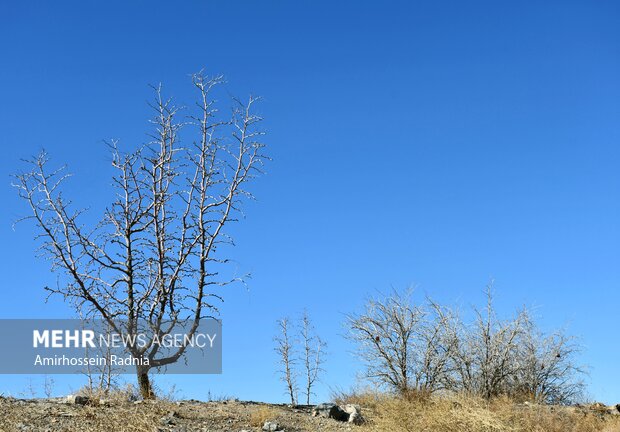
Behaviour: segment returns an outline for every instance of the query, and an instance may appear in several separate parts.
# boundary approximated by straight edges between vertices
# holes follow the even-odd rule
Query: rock
[[[270,432],[281,431],[282,429],[278,423],[276,422],[272,422],[269,421],[265,422],[262,428],[263,431]]]
[[[172,425],[176,424],[175,416],[177,415],[175,411],[170,411],[169,413],[160,419],[160,423],[164,425]]]
[[[349,415],[348,422],[358,425],[362,424],[365,420],[361,414],[361,406],[352,404],[346,404],[341,409]]]
[[[610,415],[615,416],[620,415],[620,404],[608,406],[604,404],[599,402],[595,402],[587,407],[590,411],[595,413],[600,416],[606,415]]]
[[[350,414],[348,422],[352,424],[358,425],[362,425],[365,421],[365,419],[358,413],[352,413],[354,414]]]
[[[312,416],[317,417],[331,418],[340,421],[352,423],[358,425],[364,422],[363,416],[361,414],[361,409],[358,405],[348,404],[341,407],[335,404],[327,403],[323,403],[314,407],[312,411]]]
[[[312,410],[312,416],[315,417],[322,417],[329,418],[331,411],[338,405],[327,403],[321,403],[323,404],[316,405]]]
[[[320,417],[331,418],[340,421],[349,421],[349,413],[345,412],[341,407],[335,404],[324,403],[318,405],[313,408],[312,412],[312,416],[316,417]]]
[[[85,396],[75,395],[68,395],[67,398],[67,403],[70,404],[80,405],[84,405],[89,404],[90,400],[89,398]]]
[[[617,405],[608,406],[607,409],[607,413],[610,415],[620,415],[620,404],[615,404]]]
[[[163,425],[173,425],[176,423],[174,419],[165,416],[160,419],[160,423]]]

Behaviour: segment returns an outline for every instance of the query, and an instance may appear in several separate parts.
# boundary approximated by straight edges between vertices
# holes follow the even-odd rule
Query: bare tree
[[[518,372],[514,378],[513,391],[517,397],[523,397],[539,403],[560,404],[571,404],[583,397],[584,384],[581,378],[585,372],[584,368],[576,363],[575,358],[580,351],[580,347],[576,342],[575,338],[567,335],[562,331],[557,331],[549,335],[542,333],[527,313],[524,325],[524,331],[519,343],[518,364]]]
[[[394,290],[390,295],[367,301],[365,313],[348,317],[349,337],[357,343],[359,352],[366,364],[366,377],[385,385],[399,393],[405,394],[410,390],[430,392],[450,386],[451,366],[451,359],[459,341],[455,332],[457,317],[455,312],[427,298],[425,304],[413,305],[412,290],[401,292]]]
[[[366,377],[382,385],[386,385],[390,388],[402,394],[411,389],[416,362],[414,343],[417,330],[421,324],[424,314],[423,310],[411,304],[411,292],[401,293],[395,290],[387,297],[376,299],[369,299],[362,314],[348,316],[349,338],[357,343],[359,354],[366,364]]]
[[[493,307],[492,284],[488,284],[486,291],[487,304],[484,312],[475,309],[476,319],[472,326],[461,324],[459,329],[455,332],[458,336],[457,348],[452,353],[454,369],[456,373],[455,388],[470,393],[477,394],[488,399],[501,394],[505,394],[509,392],[511,378],[515,376],[518,371],[517,356],[520,338],[523,333],[525,320],[523,314],[519,314],[512,320],[499,320]]]
[[[31,210],[30,218],[37,224],[41,255],[51,261],[53,269],[61,272],[67,277],[62,285],[45,288],[52,294],[59,294],[85,316],[97,316],[109,323],[115,333],[132,336],[140,332],[150,335],[149,343],[142,346],[133,345],[128,348],[135,359],[148,359],[149,366],[137,366],[137,376],[141,394],[146,398],[154,397],[148,374],[150,369],[176,362],[185,352],[185,346],[163,356],[155,339],[171,332],[181,324],[189,325],[188,335],[192,337],[203,317],[217,317],[221,293],[215,289],[240,278],[220,276],[220,265],[229,261],[217,248],[224,244],[233,244],[224,228],[239,217],[241,201],[253,197],[245,186],[259,173],[265,158],[258,124],[262,119],[253,112],[256,99],[250,98],[245,104],[235,98],[230,117],[221,114],[216,108],[211,93],[223,80],[222,76],[208,77],[200,73],[193,75],[192,80],[197,95],[196,112],[179,121],[179,110],[170,99],[164,98],[160,87],[154,88],[155,93],[152,141],[132,152],[122,153],[115,142],[111,142],[112,164],[116,172],[113,178],[115,197],[96,226],[89,228],[82,223],[83,210],[74,208],[73,203],[61,192],[68,175],[64,167],[53,171],[48,166],[48,155],[44,152],[29,161],[31,170],[15,176],[15,185]],[[179,145],[182,130],[195,135],[185,140],[186,146]],[[119,329],[119,319],[126,323]]]
[[[457,336],[454,331],[458,318],[454,311],[440,305],[427,297],[427,303],[426,308],[422,309],[424,314],[423,320],[416,330],[417,335],[415,347],[416,365],[414,369],[414,388],[428,392],[432,392],[449,386],[450,377],[453,371],[450,360],[458,344]]]
[[[278,334],[274,339],[276,345],[275,350],[278,355],[281,368],[279,372],[281,379],[285,384],[287,393],[290,398],[292,407],[297,404],[297,397],[298,391],[297,376],[295,370],[296,361],[295,342],[292,337],[291,332],[289,319],[285,317],[277,321],[278,327]]]
[[[302,359],[305,375],[305,386],[306,404],[309,405],[312,392],[312,388],[318,379],[320,374],[323,370],[322,365],[324,362],[324,356],[326,344],[316,332],[308,314],[307,311],[304,311],[301,319],[300,328],[300,333],[302,345]]]
[[[540,331],[527,309],[523,308],[514,318],[505,320],[499,319],[493,305],[492,283],[486,289],[487,306],[484,312],[475,309],[476,318],[473,324],[468,326],[457,320],[454,332],[457,341],[456,349],[451,352],[451,362],[448,388],[478,395],[488,399],[500,395],[507,395],[519,399],[523,398],[544,403],[563,404],[572,403],[582,395],[584,383],[580,378],[585,370],[575,362],[575,357],[579,350],[574,338],[560,331],[547,335]]]

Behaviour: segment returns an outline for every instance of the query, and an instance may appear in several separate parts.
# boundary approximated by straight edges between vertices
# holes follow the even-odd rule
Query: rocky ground
[[[220,432],[297,431],[323,431],[328,432],[362,430],[366,428],[328,418],[312,416],[312,407],[301,407],[293,408],[283,405],[273,405],[251,402],[241,402],[236,400],[213,402],[184,401],[180,402],[154,401],[85,401],[65,398],[51,399],[26,399],[0,398],[0,432],[25,431],[35,432],[128,431],[163,432]]]
[[[334,432],[409,432],[413,431],[486,432],[620,432],[620,405],[610,406],[599,404],[570,407],[556,407],[528,404],[499,403],[486,405],[466,399],[460,401],[441,399],[418,402],[406,402],[394,399],[362,406],[361,410],[349,415],[349,409],[359,409],[359,405],[341,405],[325,404],[319,409],[305,406],[292,408],[288,406],[232,400],[214,402],[184,401],[130,401],[125,399],[103,400],[78,397],[43,399],[20,399],[0,397],[0,432],[58,432],[113,431],[176,432],[266,432],[283,431],[294,432],[311,431]],[[355,418],[360,424],[346,422]]]

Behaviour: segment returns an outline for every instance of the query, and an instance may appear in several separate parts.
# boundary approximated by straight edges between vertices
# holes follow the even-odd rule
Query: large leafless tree
[[[256,99],[251,97],[245,102],[234,98],[231,112],[218,110],[212,94],[224,80],[221,76],[209,77],[199,73],[191,77],[197,102],[184,113],[170,99],[163,96],[161,86],[155,88],[152,140],[134,151],[122,152],[115,141],[109,143],[112,154],[114,197],[98,223],[91,227],[85,222],[83,209],[75,207],[63,192],[68,175],[66,168],[52,169],[45,151],[29,161],[30,169],[15,176],[15,185],[32,212],[28,218],[36,222],[41,254],[52,262],[52,268],[66,276],[58,286],[46,288],[52,294],[61,295],[86,316],[97,316],[109,323],[118,334],[133,335],[140,331],[150,333],[151,341],[172,331],[182,321],[189,320],[189,336],[195,332],[202,318],[217,316],[217,301],[222,299],[219,287],[237,279],[223,275],[220,269],[229,259],[221,253],[221,245],[233,243],[225,228],[239,217],[242,201],[253,197],[246,186],[259,173],[266,158],[259,124],[262,118],[254,112]],[[157,344],[150,343],[143,347],[130,346],[132,357],[150,360],[150,367],[137,367],[137,377],[142,395],[146,398],[154,397],[148,374],[150,369],[174,363],[184,354],[185,346],[162,357]],[[120,319],[125,323],[124,328],[117,328]],[[141,321],[146,323],[146,328],[139,329]]]

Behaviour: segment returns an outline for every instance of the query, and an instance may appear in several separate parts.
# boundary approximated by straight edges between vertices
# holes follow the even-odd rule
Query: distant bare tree
[[[411,389],[416,362],[414,341],[425,313],[422,309],[411,304],[411,292],[402,293],[395,290],[388,296],[377,299],[368,299],[363,314],[347,316],[347,324],[349,331],[348,337],[358,344],[358,353],[366,365],[365,376],[379,384],[384,385],[402,394]]]
[[[576,356],[581,350],[574,337],[567,336],[562,330],[549,335],[542,334],[528,314],[524,323],[524,331],[519,343],[518,364],[518,372],[515,377],[513,388],[516,396],[525,397],[536,402],[554,404],[570,404],[580,400],[583,396],[584,383],[581,378],[585,373],[584,368],[576,363]]]
[[[560,331],[546,335],[539,330],[527,309],[522,309],[514,318],[506,320],[499,319],[493,305],[492,284],[486,288],[487,305],[484,313],[475,308],[476,318],[473,324],[468,326],[458,320],[453,332],[456,336],[456,349],[451,352],[451,361],[448,388],[481,396],[488,399],[500,395],[507,395],[520,399],[524,398],[543,403],[564,404],[575,402],[582,394],[583,382],[580,378],[585,370],[574,361],[579,349],[573,338]]]
[[[450,385],[451,359],[458,343],[455,331],[457,319],[455,312],[438,304],[429,298],[422,305],[413,305],[412,290],[401,292],[394,290],[390,295],[367,301],[364,314],[348,316],[349,338],[358,343],[358,352],[366,364],[366,377],[385,385],[399,393],[404,394],[411,390],[431,392]]]
[[[301,318],[300,329],[300,335],[302,346],[302,359],[305,375],[305,386],[306,404],[309,405],[312,392],[312,388],[319,377],[319,374],[323,371],[322,366],[324,362],[324,356],[326,344],[316,332],[308,314],[305,310]]]
[[[415,347],[416,365],[414,369],[414,385],[416,389],[431,392],[449,386],[450,378],[453,371],[450,360],[458,344],[457,336],[454,331],[458,318],[454,311],[440,305],[427,297],[427,304],[423,311],[425,316],[418,328]]]
[[[518,370],[517,358],[519,347],[519,342],[524,330],[525,320],[523,314],[519,314],[513,320],[499,320],[493,307],[492,284],[488,284],[486,291],[487,304],[484,313],[475,308],[476,320],[472,326],[461,325],[457,331],[458,337],[457,349],[452,352],[453,365],[456,373],[456,388],[470,393],[477,394],[488,399],[508,392],[511,378],[517,374]]]
[[[288,395],[292,406],[297,405],[297,397],[298,391],[297,376],[295,370],[296,363],[295,342],[291,334],[291,326],[288,318],[285,317],[277,321],[278,327],[278,334],[274,339],[276,345],[275,350],[278,355],[281,368],[279,372],[281,380],[285,383]]]
[[[131,355],[137,359],[149,359],[150,365],[137,367],[137,377],[142,396],[146,398],[154,397],[148,374],[150,369],[175,362],[184,354],[185,346],[163,356],[154,340],[173,331],[182,322],[189,325],[188,335],[192,337],[202,318],[218,316],[217,302],[222,295],[214,289],[240,278],[219,276],[218,266],[229,261],[217,248],[223,244],[233,244],[224,227],[238,218],[242,201],[253,197],[245,186],[259,173],[265,159],[260,131],[256,128],[262,119],[253,112],[256,99],[251,98],[245,103],[234,99],[230,117],[221,115],[215,107],[211,93],[223,80],[222,76],[210,77],[195,73],[192,80],[197,97],[196,114],[179,120],[179,110],[156,86],[155,93],[152,141],[134,152],[122,153],[115,142],[110,143],[114,176],[115,198],[97,225],[89,228],[82,223],[82,210],[76,209],[61,191],[68,176],[64,168],[50,170],[46,152],[28,161],[31,171],[16,175],[14,184],[29,207],[41,241],[41,255],[51,261],[53,270],[60,270],[66,277],[66,284],[45,288],[52,294],[60,294],[86,316],[97,316],[108,322],[116,334],[132,336],[140,332],[151,336],[145,347],[130,346]],[[181,147],[179,137],[182,129],[195,134]],[[124,328],[116,328],[120,319],[127,324]]]

